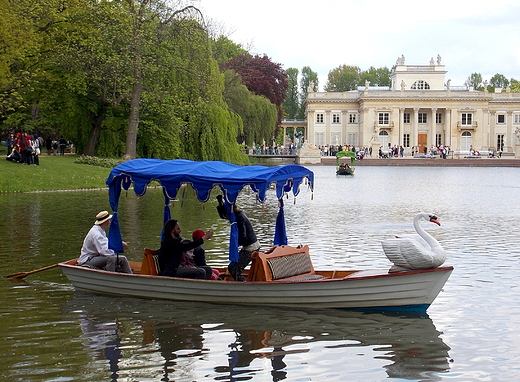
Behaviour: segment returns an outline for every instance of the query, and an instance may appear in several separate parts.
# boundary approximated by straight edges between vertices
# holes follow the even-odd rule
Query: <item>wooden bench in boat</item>
[[[309,247],[306,245],[297,247],[287,246],[281,246],[273,247],[265,252],[254,252],[252,255],[252,262],[247,279],[249,281],[293,281],[321,279],[323,276],[317,275],[312,264],[309,252]]]
[[[140,271],[140,274],[153,275],[158,275],[160,272],[158,250],[154,250],[147,248],[144,249],[144,254]]]
[[[307,245],[298,247],[284,246],[274,247],[265,252],[254,252],[252,255],[252,263],[247,275],[247,281],[272,281],[311,280],[324,278],[320,275],[317,275],[312,264],[309,252],[309,247]],[[154,250],[145,248],[141,268],[139,273],[149,275],[158,275],[160,271],[158,259],[158,250]],[[226,270],[221,271],[221,279],[226,280],[233,280]]]

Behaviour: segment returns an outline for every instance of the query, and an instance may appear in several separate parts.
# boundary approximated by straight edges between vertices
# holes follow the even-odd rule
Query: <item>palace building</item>
[[[453,152],[468,152],[472,148],[481,152],[500,151],[505,155],[520,156],[520,93],[513,93],[508,89],[496,89],[495,93],[484,91],[478,91],[466,86],[450,86],[450,80],[446,81],[446,71],[439,55],[436,61],[432,58],[428,65],[406,65],[404,56],[401,56],[391,70],[391,87],[372,86],[368,83],[354,91],[340,92],[309,92],[306,101],[307,124],[304,138],[309,144],[317,146],[332,145],[353,145],[357,147],[372,147],[373,152],[377,152],[382,145],[384,151],[394,145],[403,146],[409,155],[412,147],[418,147],[421,154],[425,147],[448,145]]]

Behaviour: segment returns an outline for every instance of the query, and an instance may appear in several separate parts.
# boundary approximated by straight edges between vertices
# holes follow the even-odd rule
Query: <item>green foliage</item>
[[[369,69],[361,72],[359,85],[364,85],[365,81],[369,81],[371,86],[390,86],[391,81],[390,76],[390,71],[387,67],[379,68],[375,69],[372,65]]]
[[[505,88],[509,85],[509,81],[504,75],[496,73],[490,80],[490,85],[494,87],[495,88]]]
[[[243,128],[242,132],[239,136],[239,142],[249,145],[262,143],[263,141],[270,142],[273,138],[275,134],[276,124],[278,118],[276,106],[263,96],[256,95],[249,91],[246,86],[242,84],[241,77],[235,72],[231,70],[224,71],[225,84],[224,99],[231,111],[241,118]]]
[[[281,122],[283,114],[282,104],[286,96],[288,84],[287,79],[287,75],[280,65],[271,61],[269,57],[265,55],[261,56],[257,55],[253,56],[246,54],[235,57],[221,66],[223,70],[230,69],[238,73],[241,77],[248,90],[257,95],[266,97],[272,103],[277,106],[277,125]]]
[[[327,83],[325,86],[325,91],[330,92],[343,92],[353,90],[355,90],[360,82],[361,75],[359,67],[355,66],[340,65],[340,66],[334,69],[329,72],[328,77]]]
[[[226,37],[224,36],[220,36],[215,40],[211,40],[212,44],[213,58],[219,63],[224,63],[235,57],[240,55],[247,54],[247,50],[244,49],[241,44],[235,43]]]
[[[473,73],[467,78],[466,83],[466,85],[469,86],[473,87],[473,89],[478,90],[482,88],[482,75],[479,73]]]
[[[291,119],[296,118],[300,108],[298,86],[298,75],[299,71],[295,68],[290,68],[286,70],[288,82],[288,88],[286,97],[282,105],[284,110],[284,116],[285,116]]]
[[[75,165],[76,164],[80,164],[89,165],[108,168],[112,168],[123,162],[122,160],[113,159],[109,158],[102,158],[83,155],[78,157],[74,160]]]
[[[511,92],[520,92],[520,81],[518,81],[512,78],[511,81]]]

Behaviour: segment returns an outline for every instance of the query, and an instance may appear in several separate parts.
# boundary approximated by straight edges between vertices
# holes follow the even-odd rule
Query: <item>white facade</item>
[[[354,145],[358,147],[371,147],[376,150],[400,144],[408,154],[415,145],[421,153],[424,147],[447,145],[454,151],[467,151],[471,148],[479,151],[494,150],[513,155],[516,151],[517,135],[520,130],[520,93],[511,93],[509,89],[500,93],[490,93],[486,91],[474,91],[465,87],[452,87],[449,80],[445,82],[446,70],[439,57],[426,65],[405,65],[403,57],[398,59],[391,71],[391,84],[390,88],[364,86],[355,91],[343,92],[309,92],[306,102],[307,118],[306,141],[316,146],[329,145]]]

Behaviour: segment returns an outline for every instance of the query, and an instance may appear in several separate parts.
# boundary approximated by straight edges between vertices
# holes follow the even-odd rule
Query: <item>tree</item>
[[[474,88],[472,89],[479,90],[482,86],[482,75],[479,73],[473,73],[467,78],[466,82],[466,86],[469,86]]]
[[[317,73],[313,71],[310,67],[304,66],[302,69],[302,73],[300,81],[300,108],[297,117],[299,119],[305,119],[305,112],[304,105],[310,87],[313,92],[317,92],[319,88],[319,78]]]
[[[372,65],[368,70],[361,72],[359,85],[364,85],[365,81],[369,81],[371,85],[376,86],[390,86],[390,71],[387,67],[379,68],[375,69]]]
[[[505,88],[509,85],[509,81],[504,75],[496,73],[490,80],[490,85],[494,87],[495,88]]]
[[[241,44],[238,44],[226,37],[221,35],[215,40],[211,40],[213,46],[212,50],[214,59],[219,63],[224,63],[235,57],[239,55],[247,54],[247,51],[243,48]]]
[[[300,107],[298,88],[298,77],[299,71],[295,68],[288,68],[286,71],[288,82],[288,88],[286,97],[283,103],[284,115],[285,115],[292,119],[297,117]]]
[[[238,138],[239,142],[250,146],[254,144],[259,144],[265,142],[271,142],[275,133],[278,116],[277,115],[277,107],[264,96],[255,95],[247,89],[238,73],[229,69],[224,72],[225,84],[225,89],[223,95],[224,99],[228,106],[236,115],[240,117],[243,124],[243,130]]]
[[[61,133],[90,155],[134,157],[138,154],[150,157],[173,158],[182,157],[197,160],[222,160],[241,164],[248,163],[247,156],[242,153],[236,139],[242,128],[242,122],[239,116],[229,110],[223,100],[223,77],[213,56],[211,42],[203,26],[199,12],[190,6],[177,10],[168,9],[161,0],[133,0],[111,1],[65,0],[19,0],[24,6],[21,13],[35,18],[30,23],[36,25],[42,41],[36,53],[21,63],[39,68],[37,80],[25,89],[22,101],[31,108],[12,115],[13,122],[22,121],[27,126],[29,116],[35,116],[33,126],[37,126],[38,122],[58,126]]]
[[[361,75],[359,67],[353,66],[342,65],[334,69],[329,72],[328,77],[327,83],[325,86],[325,91],[330,92],[343,92],[353,90],[357,88],[357,86],[360,82]]]
[[[28,112],[32,106],[32,102],[26,98],[26,91],[31,89],[39,76],[43,75],[41,63],[41,52],[47,50],[43,47],[43,34],[51,20],[60,18],[51,1],[44,5],[39,2],[28,0],[11,1],[7,0],[0,0],[0,39],[1,43],[0,66],[0,120],[4,120],[11,114]],[[21,115],[14,116],[14,120],[20,121],[24,119]]]
[[[229,69],[236,71],[241,77],[243,82],[250,91],[255,94],[264,96],[277,106],[278,112],[278,125],[282,120],[283,110],[281,106],[286,96],[288,86],[287,75],[280,64],[272,62],[267,55],[260,56],[256,55],[254,56],[247,54],[236,56],[221,66],[224,70]]]
[[[512,92],[520,92],[520,81],[517,80],[513,78],[511,78],[510,87]]]

